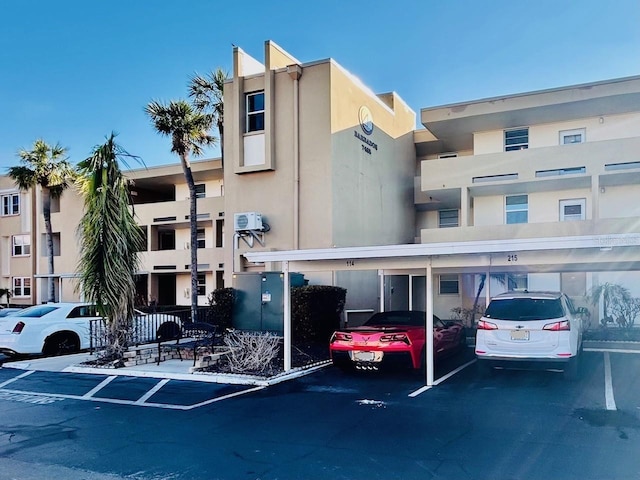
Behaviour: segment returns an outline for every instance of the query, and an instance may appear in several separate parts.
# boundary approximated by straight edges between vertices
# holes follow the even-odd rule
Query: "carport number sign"
[[[353,260],[347,260],[346,262],[346,266],[351,267],[355,266],[355,261]]]
[[[507,255],[507,261],[510,262],[517,262],[518,260],[518,255],[516,254],[511,254]]]

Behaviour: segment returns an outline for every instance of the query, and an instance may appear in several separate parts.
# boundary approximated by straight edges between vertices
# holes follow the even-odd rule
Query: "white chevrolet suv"
[[[573,379],[578,375],[579,356],[582,350],[582,321],[569,298],[563,293],[551,292],[517,291],[501,294],[491,299],[485,313],[478,322],[475,352],[479,367],[484,373],[492,371],[494,366],[530,366],[536,363],[552,368],[557,367],[564,369],[565,377]]]

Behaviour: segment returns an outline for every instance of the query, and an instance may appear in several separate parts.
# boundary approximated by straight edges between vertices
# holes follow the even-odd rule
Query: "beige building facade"
[[[198,239],[199,303],[204,304],[213,289],[234,284],[234,274],[282,269],[279,261],[250,260],[257,253],[409,245],[455,245],[471,242],[504,244],[512,240],[602,238],[602,247],[584,256],[573,256],[561,248],[535,253],[520,252],[457,260],[435,272],[433,312],[446,319],[453,308],[472,306],[482,274],[491,276],[487,291],[494,294],[506,288],[561,289],[583,303],[591,286],[604,281],[626,284],[638,296],[637,268],[640,263],[640,208],[634,200],[640,193],[640,76],[421,109],[419,114],[420,128],[416,128],[417,114],[395,93],[376,94],[333,59],[302,63],[273,42],[267,41],[260,62],[234,46],[233,70],[224,90],[225,113],[224,166],[220,158],[192,163],[198,191]],[[181,306],[190,302],[188,192],[180,164],[127,171],[134,184],[135,213],[147,239],[138,286],[139,301]],[[47,271],[40,192],[19,192],[8,177],[0,177],[0,287],[13,290],[12,303],[24,305],[42,302],[46,292]],[[311,283],[347,287],[347,310],[364,315],[379,309],[425,308],[425,269],[411,269],[411,264],[347,269],[349,259],[320,266],[297,263],[296,268]],[[78,257],[75,230],[82,213],[82,200],[72,191],[66,191],[53,213],[57,295],[60,300],[80,299],[74,280]]]

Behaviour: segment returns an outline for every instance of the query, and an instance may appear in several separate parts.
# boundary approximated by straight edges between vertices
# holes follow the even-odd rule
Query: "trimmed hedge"
[[[346,299],[346,289],[332,286],[309,285],[291,288],[292,329],[293,341],[298,343],[307,341],[328,342],[332,333],[340,327],[341,315],[343,311]]]
[[[208,295],[208,302],[211,307],[213,316],[215,319],[215,323],[224,329],[232,327],[232,319],[233,307],[235,299],[235,290],[230,287],[217,289]]]

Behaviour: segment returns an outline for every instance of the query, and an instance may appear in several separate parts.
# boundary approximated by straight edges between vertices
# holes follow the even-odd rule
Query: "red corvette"
[[[403,364],[414,369],[420,369],[424,366],[425,350],[425,333],[426,313],[419,311],[389,311],[375,314],[361,326],[335,331],[330,340],[330,353],[333,364],[342,368],[354,367],[364,370],[378,370],[380,366],[391,364]],[[460,351],[466,342],[466,334],[463,324],[453,321],[443,321],[434,315],[434,350],[437,359]]]

